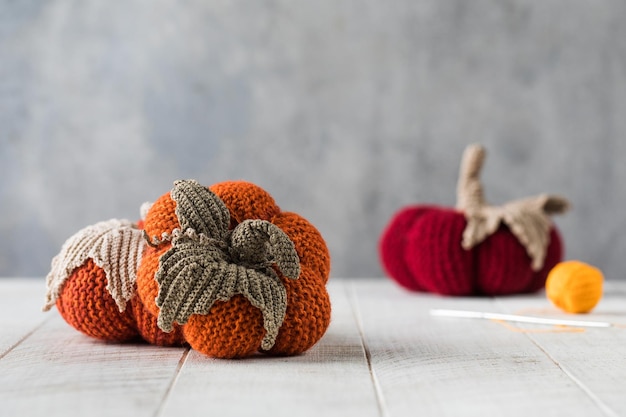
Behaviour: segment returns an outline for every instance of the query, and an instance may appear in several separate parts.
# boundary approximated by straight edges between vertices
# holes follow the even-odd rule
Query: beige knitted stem
[[[468,250],[479,244],[496,231],[502,222],[506,225],[524,247],[531,260],[531,266],[534,271],[538,271],[543,267],[547,250],[549,243],[550,229],[552,225],[549,215],[564,213],[569,207],[569,203],[565,198],[543,194],[538,196],[516,200],[500,206],[491,206],[486,203],[480,176],[486,153],[483,147],[479,145],[469,145],[463,156],[457,188],[457,209],[463,212],[467,220],[467,224],[463,234],[462,247]]]
[[[128,300],[134,295],[137,268],[140,262],[144,244],[141,231],[135,228],[131,221],[112,219],[83,228],[67,240],[62,247],[61,252],[53,258],[51,270],[46,279],[47,287],[46,302],[42,310],[47,311],[55,304],[67,279],[75,269],[83,265],[86,260],[91,258],[97,266],[103,269],[107,278],[107,289],[118,306],[120,311],[124,311]]]
[[[229,233],[230,215],[224,203],[211,191],[194,181],[177,181],[171,195],[177,204],[176,213],[182,230],[174,230],[171,236],[172,247],[160,257],[155,279],[159,285],[159,292],[155,303],[160,309],[157,324],[164,332],[172,331],[174,321],[184,325],[192,314],[208,314],[215,301],[226,301],[240,293],[255,307],[261,310],[266,331],[261,348],[267,350],[273,346],[284,319],[287,305],[286,289],[272,267],[274,263],[286,277],[297,279],[300,273],[299,259],[293,243],[283,231],[269,222],[260,220],[246,220]]]
[[[485,205],[485,201],[482,183],[480,179],[480,174],[486,156],[486,152],[484,148],[477,144],[472,144],[467,147],[463,155],[457,187],[457,209],[465,212],[472,211]]]

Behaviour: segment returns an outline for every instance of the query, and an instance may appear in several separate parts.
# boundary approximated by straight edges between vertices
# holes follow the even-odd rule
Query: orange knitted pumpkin
[[[320,233],[307,220],[295,213],[282,212],[265,190],[248,182],[232,181],[215,184],[208,189],[193,181],[177,181],[172,191],[161,196],[150,208],[139,226],[126,221],[112,220],[87,227],[69,239],[52,262],[52,269],[47,278],[48,294],[45,309],[55,306],[68,323],[85,334],[105,340],[122,341],[139,338],[158,345],[187,345],[207,355],[221,358],[244,357],[259,351],[275,355],[291,355],[305,352],[322,337],[330,323],[330,302],[325,286],[329,276],[330,259],[327,247]]]

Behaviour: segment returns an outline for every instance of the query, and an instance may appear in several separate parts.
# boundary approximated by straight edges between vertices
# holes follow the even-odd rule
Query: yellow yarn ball
[[[602,296],[604,278],[602,273],[599,269],[595,267],[580,261],[565,261],[557,264],[549,273],[546,282],[546,292],[547,296],[556,306],[569,313],[586,313],[592,310],[597,304]]]

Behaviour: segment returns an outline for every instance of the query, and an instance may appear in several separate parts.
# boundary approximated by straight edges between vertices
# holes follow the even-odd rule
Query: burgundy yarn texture
[[[389,277],[406,289],[452,296],[479,295],[501,295],[534,292],[544,287],[548,272],[563,258],[562,238],[554,226],[550,232],[550,242],[543,268],[535,272],[530,268],[531,260],[525,249],[512,234],[507,226],[503,225],[483,242],[470,250],[463,249],[461,243],[466,221],[463,213],[449,208],[432,206],[414,206],[402,209],[393,217],[383,232],[379,244],[379,251],[382,264]]]

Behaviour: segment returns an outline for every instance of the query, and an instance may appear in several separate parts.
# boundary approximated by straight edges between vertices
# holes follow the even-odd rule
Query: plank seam
[[[23,336],[15,343],[5,350],[7,351],[0,354],[0,361],[5,357],[22,343],[31,336],[39,329],[54,317],[51,315],[43,320],[30,331]]]
[[[608,417],[619,417],[619,414],[617,413],[606,404],[578,378],[565,367],[561,364],[529,333],[524,333],[525,336],[542,352],[546,355],[548,359],[558,367],[574,384],[580,388],[601,411]],[[499,299],[495,299],[498,306],[502,311],[502,306]]]
[[[619,417],[619,414],[617,413],[606,404],[578,378],[565,367],[562,365],[545,349],[532,337],[530,335],[526,335],[531,341],[536,346],[566,375],[589,397],[594,404],[599,407],[601,411],[609,417]]]
[[[370,350],[365,338],[363,323],[359,308],[355,289],[354,288],[354,283],[350,280],[350,286],[345,285],[346,292],[348,293],[348,300],[350,300],[351,308],[357,327],[361,341],[361,345],[364,352],[371,379],[375,393],[378,407],[381,417],[388,417],[386,404],[380,383],[375,370],[372,364],[372,358]]]
[[[164,394],[163,393],[163,398],[156,410],[154,416],[157,417],[162,414],[165,405],[170,396],[177,381],[181,373],[181,370],[185,363],[190,352],[190,348],[188,346],[183,353],[177,365],[174,375],[171,380]]]

